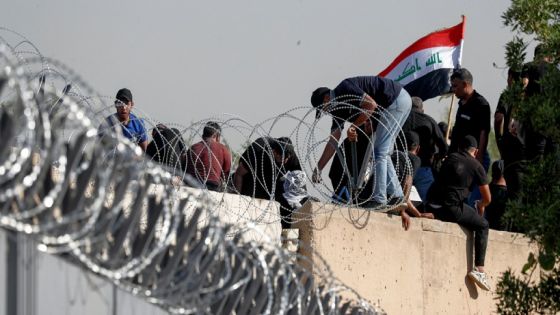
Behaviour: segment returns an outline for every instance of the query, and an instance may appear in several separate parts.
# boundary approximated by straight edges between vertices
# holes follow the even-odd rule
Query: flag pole
[[[454,93],[451,98],[451,101],[448,114],[448,119],[447,123],[448,127],[447,128],[445,137],[446,141],[448,141],[450,133],[451,127],[451,117],[453,109],[453,105],[455,96]]]
[[[452,95],[451,102],[448,115],[448,127],[446,131],[446,142],[449,138],[449,136],[451,128],[451,117],[453,109],[453,105],[455,96],[454,92]],[[466,23],[466,17],[465,15],[461,15],[462,23],[461,21],[462,27],[461,34],[464,35]],[[460,63],[461,65],[462,58],[462,54],[463,42],[461,39],[461,46],[459,58],[459,68],[461,68]]]

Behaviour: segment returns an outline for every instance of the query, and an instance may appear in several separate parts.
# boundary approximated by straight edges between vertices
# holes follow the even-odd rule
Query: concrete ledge
[[[190,194],[196,196],[200,196],[205,193],[211,201],[215,203],[215,207],[211,207],[212,214],[217,216],[224,223],[232,224],[231,235],[239,233],[246,238],[256,241],[271,241],[280,243],[280,239],[282,230],[280,212],[280,206],[278,202],[272,200],[256,199],[242,195],[210,191],[183,186],[179,188],[179,196],[184,197]],[[248,230],[245,226],[239,223],[250,223],[260,230]],[[186,205],[189,209],[193,209],[198,205],[192,202]]]
[[[325,260],[336,277],[366,298],[381,305],[389,314],[488,314],[495,311],[495,295],[491,292],[481,291],[465,277],[473,265],[472,233],[455,224],[434,220],[412,218],[412,225],[407,232],[401,227],[401,217],[329,204],[309,202],[301,209],[298,218],[303,219],[294,226],[299,229],[300,241],[309,245],[300,247],[300,253],[313,261],[316,253]],[[493,287],[503,271],[510,268],[518,273],[525,263],[530,252],[537,252],[536,248],[521,234],[490,230],[486,260],[486,269]],[[322,272],[320,263],[315,266],[314,273]]]

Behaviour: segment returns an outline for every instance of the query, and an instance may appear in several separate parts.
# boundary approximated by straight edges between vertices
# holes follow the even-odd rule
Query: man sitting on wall
[[[226,182],[229,176],[231,165],[231,155],[227,147],[221,143],[221,126],[216,122],[211,121],[206,123],[203,129],[202,140],[196,144],[192,145],[187,154],[187,172],[210,190],[215,191],[223,191]]]
[[[476,160],[478,144],[475,138],[469,135],[463,138],[459,145],[459,151],[451,154],[446,158],[433,184],[428,191],[427,209],[434,214],[435,218],[446,222],[455,222],[468,229],[474,231],[474,244],[475,266],[468,275],[481,289],[490,290],[490,286],[487,281],[487,277],[484,271],[484,266],[488,237],[489,226],[488,222],[483,216],[485,208],[491,201],[491,197],[487,177],[482,165]],[[469,188],[475,185],[479,187],[482,199],[475,202],[476,211],[465,202],[469,195]]]

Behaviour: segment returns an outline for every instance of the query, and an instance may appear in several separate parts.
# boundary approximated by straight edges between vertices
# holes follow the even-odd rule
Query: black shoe
[[[385,211],[387,207],[387,204],[380,203],[374,200],[371,200],[359,205],[363,208],[365,208],[371,211]]]
[[[396,206],[401,204],[406,203],[404,199],[404,197],[392,197],[388,200],[387,205],[392,206]]]

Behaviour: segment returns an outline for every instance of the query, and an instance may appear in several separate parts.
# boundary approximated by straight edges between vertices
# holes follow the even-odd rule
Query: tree
[[[497,311],[502,314],[526,314],[530,313],[553,314],[560,312],[560,161],[557,147],[560,143],[560,73],[558,66],[560,47],[560,0],[512,0],[511,5],[502,16],[505,25],[518,34],[506,46],[506,57],[509,67],[520,69],[525,58],[525,50],[527,45],[522,38],[532,37],[543,46],[545,55],[553,57],[553,63],[540,81],[541,91],[530,97],[524,96],[521,85],[513,86],[506,92],[509,101],[516,106],[519,119],[535,131],[547,138],[549,142],[555,144],[547,154],[529,162],[524,174],[523,187],[518,200],[509,202],[505,219],[512,222],[538,245],[539,252],[536,256],[531,254],[522,270],[523,275],[517,276],[510,270],[502,275],[496,289],[498,297]],[[538,281],[531,281],[531,275],[538,275]]]

